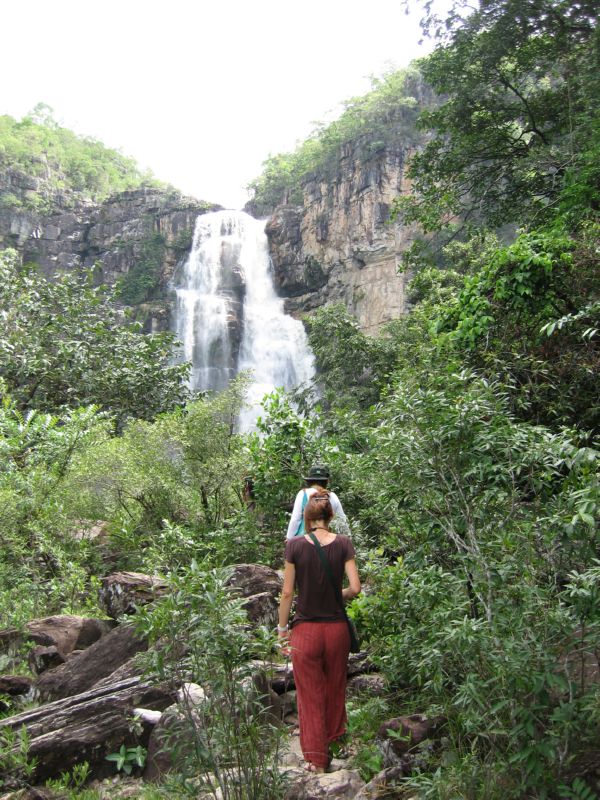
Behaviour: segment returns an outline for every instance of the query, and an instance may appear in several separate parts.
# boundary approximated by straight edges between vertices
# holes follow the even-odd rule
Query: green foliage
[[[364,96],[352,98],[344,104],[344,110],[339,118],[328,124],[320,123],[311,136],[293,152],[271,156],[264,162],[262,175],[250,183],[248,188],[254,193],[250,205],[257,214],[268,214],[280,203],[303,204],[302,185],[316,173],[321,179],[333,176],[338,171],[340,154],[351,151],[358,160],[367,163],[390,147],[403,150],[416,144],[421,139],[416,131],[416,118],[420,108],[431,101],[431,95],[416,68],[411,68],[387,73],[380,78],[372,78],[373,89]]]
[[[180,705],[180,727],[169,746],[183,778],[196,776],[208,793],[237,800],[265,799],[274,800],[282,796],[281,778],[275,767],[283,730],[267,712],[260,684],[254,680],[251,660],[269,658],[275,637],[264,630],[256,637],[248,627],[243,598],[236,596],[228,586],[229,571],[207,569],[193,561],[192,565],[169,577],[170,593],[152,608],[139,614],[139,630],[153,642],[160,640],[161,647],[151,650],[149,669],[154,676],[164,681],[174,679],[180,684],[192,680],[204,688],[204,699],[198,701],[186,692]]]
[[[306,321],[310,346],[314,353],[320,385],[320,401],[325,408],[343,408],[365,409],[377,402],[395,364],[396,354],[393,339],[384,337],[376,338],[367,336],[361,331],[357,322],[349,313],[342,303],[327,305],[319,309]]]
[[[555,228],[534,230],[520,235],[512,245],[495,249],[482,269],[466,279],[456,302],[444,309],[437,324],[437,331],[445,332],[462,357],[489,376],[500,376],[504,383],[512,387],[511,395],[514,409],[525,418],[551,425],[576,424],[596,431],[600,421],[595,377],[599,364],[598,342],[596,338],[597,303],[589,301],[600,293],[597,247],[598,225],[589,225],[574,238]]]
[[[84,448],[91,447],[105,436],[108,422],[92,407],[64,413],[60,416],[30,412],[24,416],[5,395],[0,411],[0,504],[3,510],[0,520],[0,533],[3,543],[0,559],[0,627],[19,626],[39,614],[96,610],[94,595],[98,586],[88,573],[98,566],[94,552],[87,542],[78,540],[73,534],[78,525],[66,517],[62,503],[62,489],[76,457]]]
[[[365,698],[361,697],[347,700],[348,734],[352,741],[356,752],[352,759],[352,766],[360,772],[361,776],[367,782],[382,769],[382,757],[381,753],[374,743],[374,740],[382,721],[392,715],[389,701],[383,697]]]
[[[157,185],[150,172],[142,172],[134,160],[106,147],[98,141],[90,137],[82,137],[65,128],[59,126],[52,116],[52,109],[39,103],[34,110],[20,121],[8,116],[0,116],[0,168],[18,170],[28,175],[40,177],[48,191],[72,189],[94,200],[102,200],[114,193],[144,185]],[[29,208],[43,212],[49,209],[43,207],[44,198],[39,195],[24,201]],[[10,200],[5,197],[4,202],[9,204]]]
[[[218,531],[234,516],[233,526],[245,527],[239,516],[243,507],[241,493],[244,470],[243,440],[235,433],[235,424],[244,400],[246,380],[241,376],[223,394],[190,402],[186,407],[161,415],[153,422],[139,420],[131,422],[120,437],[108,438],[80,454],[63,492],[65,503],[73,517],[87,519],[109,519],[113,542],[128,568],[168,571],[186,563],[199,554],[219,553],[226,562],[235,556],[234,547],[229,551],[219,543]],[[250,529],[253,520],[247,520]]]
[[[58,779],[48,780],[46,786],[54,791],[62,792],[71,790],[76,793],[81,789],[89,778],[90,770],[88,762],[84,761],[74,765],[70,771],[63,772]]]
[[[590,788],[581,778],[575,778],[570,787],[563,785],[559,787],[560,797],[566,800],[598,800],[598,795],[590,789]]]
[[[18,732],[6,727],[0,733],[0,787],[15,788],[26,785],[28,780],[34,773],[37,761],[35,758],[29,758],[29,740],[26,728],[22,726]]]
[[[370,637],[371,652],[393,685],[419,697],[420,709],[446,716],[450,741],[461,757],[493,758],[514,781],[513,787],[538,789],[568,763],[568,755],[584,744],[580,734],[594,696],[580,681],[577,670],[561,672],[558,666],[573,630],[585,623],[588,642],[597,640],[598,605],[591,590],[598,583],[595,574],[571,576],[564,592],[559,589],[573,563],[584,571],[597,546],[596,520],[599,516],[597,454],[561,435],[512,419],[502,390],[468,374],[439,376],[427,382],[404,373],[382,409],[370,452],[360,457],[361,488],[368,506],[390,524],[384,545],[398,559],[375,577],[375,590],[358,605],[359,622]],[[585,496],[590,504],[588,518],[572,514],[574,496]]]
[[[166,246],[165,237],[159,233],[155,233],[142,243],[140,258],[131,268],[120,282],[117,293],[120,299],[125,303],[132,305],[138,304],[153,298],[155,292],[159,285]]]
[[[598,174],[592,153],[596,153],[600,89],[598,70],[597,4],[593,2],[560,2],[548,0],[532,3],[521,0],[492,0],[465,14],[466,2],[453,4],[463,13],[447,19],[447,42],[419,64],[427,83],[445,100],[436,108],[422,113],[419,126],[430,133],[428,144],[413,158],[409,172],[412,195],[397,204],[407,221],[418,221],[425,231],[435,231],[445,227],[458,216],[460,220],[497,226],[506,222],[550,219],[564,187],[569,187],[569,201],[565,195],[563,201],[589,213],[598,197]]]
[[[146,749],[140,745],[133,747],[128,747],[124,744],[122,744],[119,751],[106,756],[106,760],[114,762],[117,771],[122,771],[129,776],[136,766],[140,769],[144,767],[147,753]]]
[[[302,477],[316,458],[318,451],[314,423],[296,411],[287,397],[281,391],[276,391],[262,401],[266,413],[257,420],[257,432],[249,436],[249,458],[250,470],[254,483],[254,492],[259,510],[267,515],[267,526],[283,531],[286,524],[286,514],[296,494],[303,484]]]
[[[0,253],[0,318],[3,324],[0,339],[0,376],[20,410],[36,409],[51,412],[66,407],[96,404],[115,413],[118,425],[130,417],[152,418],[158,413],[180,403],[187,392],[184,386],[188,365],[170,365],[174,337],[170,334],[141,335],[139,324],[127,322],[115,308],[114,292],[93,286],[91,273],[83,276],[65,273],[48,282],[31,267],[20,267],[15,251]]]

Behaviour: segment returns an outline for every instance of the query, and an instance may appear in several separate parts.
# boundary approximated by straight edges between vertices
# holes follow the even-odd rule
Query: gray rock
[[[237,589],[242,596],[247,597],[263,592],[268,592],[275,597],[279,596],[283,582],[280,574],[275,570],[260,564],[238,564],[233,569],[228,585]]]
[[[33,685],[33,679],[27,676],[15,675],[0,675],[0,693],[14,697],[27,694]]]
[[[140,698],[148,696],[151,684],[135,678],[53,702],[0,720],[0,734],[6,729],[17,731],[26,728],[29,741],[28,756],[36,762],[31,778],[34,782],[57,776],[83,760],[88,761],[93,777],[114,774],[114,765],[106,761],[106,755],[119,750],[122,743],[132,747],[137,743],[147,745],[149,728],[145,727],[138,738],[132,732],[134,720],[133,708],[140,705]]]
[[[400,142],[385,146],[367,158],[363,154],[365,142],[357,142],[344,148],[334,174],[328,178],[310,177],[302,187],[303,202],[301,206],[281,205],[273,213],[266,226],[274,269],[274,278],[279,293],[286,298],[285,309],[296,317],[331,302],[342,302],[357,318],[363,331],[374,333],[386,322],[406,312],[405,286],[409,276],[398,272],[400,255],[412,241],[412,231],[389,221],[389,210],[394,199],[401,191],[408,148]]]
[[[131,625],[120,625],[81,653],[64,664],[43,673],[36,684],[36,690],[42,697],[55,699],[69,697],[87,691],[104,678],[112,674],[135,654],[147,650],[147,643],[137,636]]]
[[[444,717],[433,717],[429,718],[421,714],[414,714],[409,716],[401,716],[386,721],[381,724],[376,736],[376,743],[382,753],[384,761],[384,767],[390,767],[405,766],[405,756],[427,739],[433,739],[438,733],[444,722]]]
[[[141,573],[131,572],[118,572],[102,578],[102,584],[99,595],[99,602],[109,616],[116,620],[125,615],[135,613],[136,609],[158,598],[166,591],[167,585],[162,579]]]
[[[371,779],[357,795],[355,800],[395,800],[399,795],[399,791],[397,783],[401,778],[410,774],[410,769],[404,767],[404,765],[400,765],[395,767],[382,770],[375,777]]]
[[[277,624],[278,620],[278,602],[270,592],[266,591],[251,596],[245,599],[243,606],[247,613],[251,625],[255,627],[265,626],[270,629],[274,628]]]
[[[28,655],[28,663],[32,672],[38,675],[47,670],[64,663],[66,659],[58,650],[55,645],[47,646],[37,645],[31,649]]]
[[[364,787],[365,783],[356,771],[345,769],[323,774],[314,774],[308,773],[302,769],[291,769],[286,772],[291,784],[285,794],[285,800],[319,800],[323,798],[336,798],[336,800],[354,800]]]
[[[32,621],[26,624],[27,637],[40,645],[50,646],[54,645],[62,656],[66,657],[69,653],[76,649],[85,649],[111,631],[115,624],[109,620],[103,620],[72,615],[56,615],[49,617]]]
[[[347,689],[348,696],[353,697],[363,695],[367,695],[373,697],[380,697],[385,695],[388,690],[387,682],[381,674],[375,673],[369,674],[360,674],[353,676],[348,680]]]

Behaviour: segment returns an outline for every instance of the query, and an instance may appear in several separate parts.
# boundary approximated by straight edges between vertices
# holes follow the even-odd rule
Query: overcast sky
[[[271,154],[289,150],[310,133],[314,121],[328,118],[342,100],[370,90],[369,75],[378,75],[391,66],[400,67],[425,54],[431,45],[419,45],[419,7],[414,1],[415,15],[408,18],[396,0],[176,0],[7,0],[2,5],[2,23],[0,112],[20,118],[41,101],[51,106],[60,123],[82,134],[91,135],[129,155],[184,192],[232,208],[241,207],[248,197],[243,187],[260,172],[262,162]]]

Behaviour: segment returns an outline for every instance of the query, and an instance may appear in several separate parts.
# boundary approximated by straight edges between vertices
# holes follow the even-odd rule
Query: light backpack
[[[294,536],[294,538],[301,535],[305,535],[304,520],[304,512],[306,505],[308,501],[308,494],[306,488],[303,492],[303,497],[301,511],[301,519],[299,523],[298,528]]]

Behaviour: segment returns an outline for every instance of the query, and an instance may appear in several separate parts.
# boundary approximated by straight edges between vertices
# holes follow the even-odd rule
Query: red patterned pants
[[[318,767],[327,767],[329,758],[329,743],[343,734],[346,728],[345,694],[347,675],[347,665],[350,643],[348,628],[345,621],[335,622],[300,622],[293,627],[291,635],[292,664],[296,688],[300,733],[300,742],[304,758]]]

